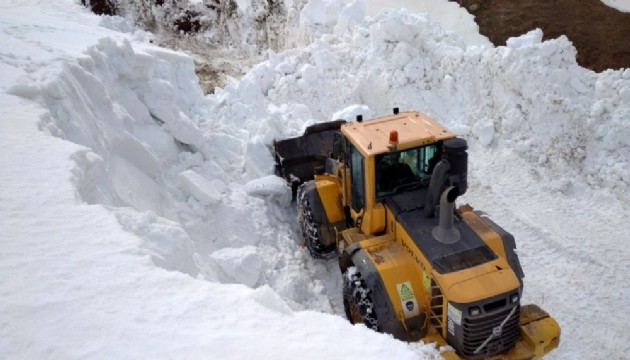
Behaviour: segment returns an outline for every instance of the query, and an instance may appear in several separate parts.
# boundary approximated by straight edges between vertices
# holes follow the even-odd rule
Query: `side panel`
[[[516,252],[516,243],[514,238],[512,234],[508,232],[499,226],[490,219],[486,217],[481,218],[488,223],[490,227],[500,235],[503,241],[504,250],[506,254],[506,259],[518,278],[521,286],[521,291],[522,293],[524,273],[520,264],[520,261]]]
[[[393,231],[400,247],[407,255],[410,260],[414,262],[418,276],[421,276],[421,281],[423,301],[428,304],[428,314],[430,319],[430,323],[441,336],[445,336],[446,328],[446,308],[445,310],[446,303],[443,292],[435,278],[435,272],[427,258],[423,254],[402,225],[395,218],[390,209],[388,209],[388,231]]]
[[[481,217],[479,213],[474,211],[469,206],[463,206],[460,209],[464,221],[469,224],[474,231],[480,236],[497,255],[505,259],[516,275],[519,281],[522,293],[524,273],[515,250],[516,246],[514,236],[499,226],[486,216]]]
[[[337,178],[329,175],[315,175],[315,181],[318,195],[322,204],[328,222],[332,224],[345,220],[341,201],[339,185]]]
[[[325,207],[319,195],[317,182],[307,182],[304,190],[310,204],[313,217],[313,220],[317,226],[322,244],[326,247],[338,244],[337,243],[337,232],[343,230],[345,227],[345,222],[342,217],[341,221],[331,223],[328,218]]]
[[[363,222],[361,228],[364,233],[369,234],[375,234],[382,233],[385,229],[386,216],[385,209],[382,203],[378,203],[370,210],[365,212],[363,216]]]

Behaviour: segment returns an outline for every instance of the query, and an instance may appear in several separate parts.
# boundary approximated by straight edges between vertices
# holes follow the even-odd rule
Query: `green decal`
[[[425,288],[425,289],[429,289],[431,286],[431,279],[429,275],[425,272],[423,272],[423,284]]]
[[[397,284],[397,289],[400,296],[401,300],[405,301],[406,300],[410,300],[415,298],[411,284],[409,281],[408,281],[401,283]]]

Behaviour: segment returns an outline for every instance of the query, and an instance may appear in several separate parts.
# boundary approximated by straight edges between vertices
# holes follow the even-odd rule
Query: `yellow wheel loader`
[[[455,207],[455,199],[467,191],[467,142],[424,114],[417,112],[400,112],[395,108],[393,115],[365,121],[359,115],[352,123],[341,120],[310,126],[302,136],[274,142],[276,172],[291,184],[297,204],[298,220],[308,252],[315,258],[338,258],[343,283],[344,309],[349,320],[406,341],[422,340],[450,346],[455,350],[442,354],[448,359],[538,359],[559,345],[560,329],[556,321],[536,305],[521,305],[524,275],[518,259],[514,237],[482,213],[467,205]]]

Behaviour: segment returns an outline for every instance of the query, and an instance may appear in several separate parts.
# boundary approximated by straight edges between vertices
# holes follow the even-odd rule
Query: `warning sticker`
[[[397,284],[397,289],[402,300],[407,300],[413,298],[415,298],[411,284],[409,281]]]
[[[450,322],[451,318],[457,325],[461,325],[462,317],[462,311],[455,308],[450,302],[448,305],[448,317]]]
[[[453,320],[450,317],[448,320],[448,332],[452,334],[453,335],[455,335],[455,329]]]
[[[402,301],[403,309],[405,316],[405,318],[408,318],[419,315],[419,310],[417,302],[415,298],[406,301]]]
[[[431,286],[431,279],[429,275],[425,272],[423,270],[423,284],[425,288],[425,289],[429,289]]]
[[[407,280],[406,282],[400,283],[396,285],[401,300],[402,306],[404,312],[405,318],[408,318],[419,315],[419,310],[417,301],[415,297],[411,283]]]

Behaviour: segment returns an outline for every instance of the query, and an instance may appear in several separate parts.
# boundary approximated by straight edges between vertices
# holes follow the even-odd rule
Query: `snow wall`
[[[192,60],[183,54],[127,40],[102,39],[77,61],[69,61],[58,74],[47,74],[37,85],[17,84],[9,92],[38,101],[51,113],[40,124],[42,131],[86,147],[75,155],[74,179],[78,200],[103,205],[114,212],[124,228],[140,236],[155,265],[213,282],[242,284],[255,288],[267,285],[295,310],[309,309],[342,315],[336,264],[311,260],[300,246],[294,210],[287,201],[288,189],[272,175],[272,159],[268,149],[273,139],[297,135],[308,125],[337,118],[353,119],[359,112],[367,118],[389,114],[394,107],[425,112],[470,141],[471,184],[518,192],[520,186],[543,196],[585,197],[585,202],[629,202],[630,156],[628,119],[630,113],[630,70],[595,73],[577,66],[574,46],[565,38],[543,42],[539,29],[509,41],[507,47],[466,46],[457,35],[445,32],[425,15],[395,9],[364,20],[351,5],[319,21],[309,21],[308,6],[303,13],[302,31],[312,42],[308,46],[272,53],[238,82],[205,97],[197,83]],[[519,166],[517,175],[509,166]]]

